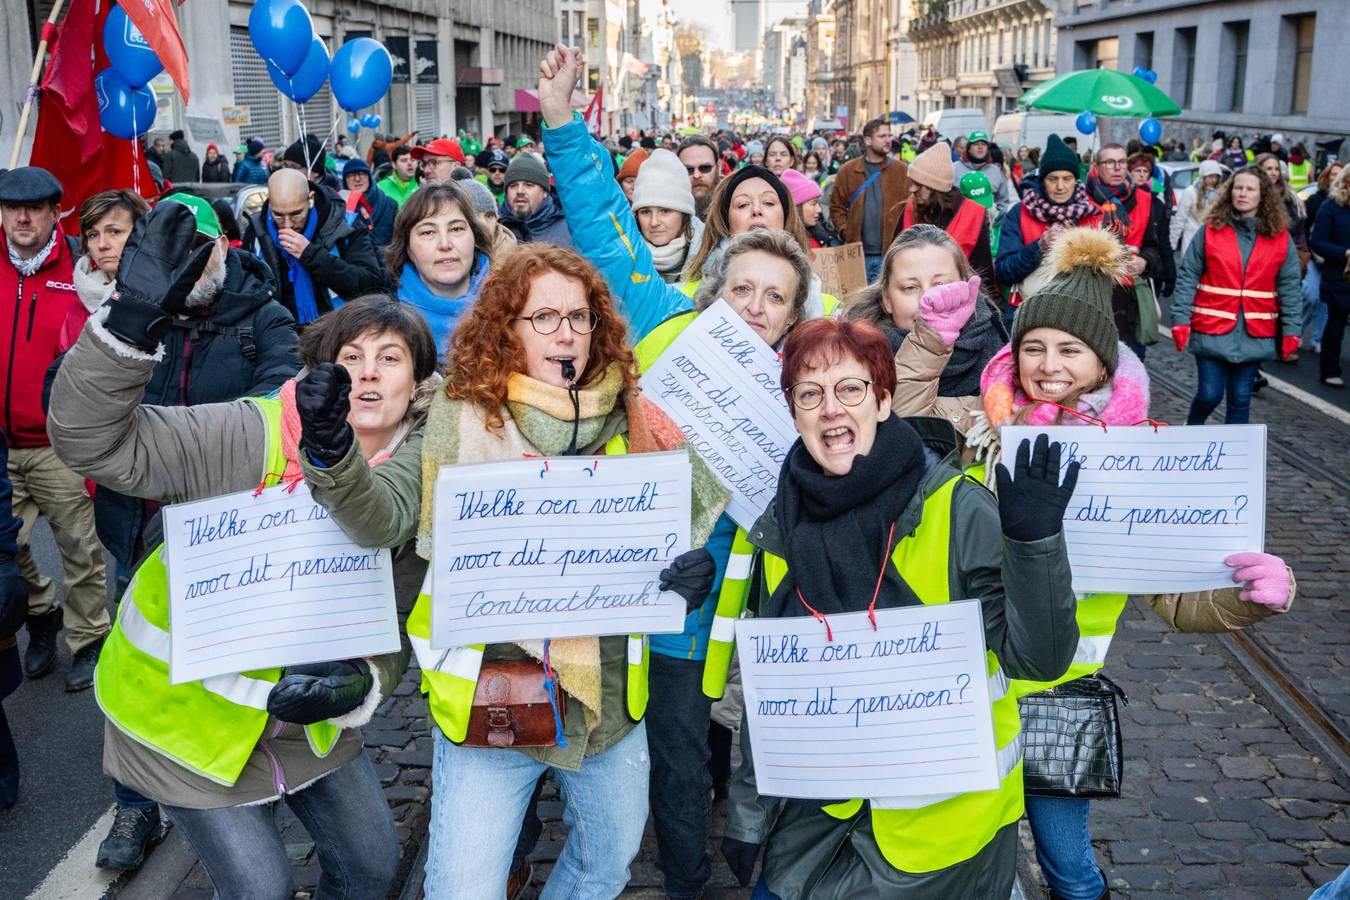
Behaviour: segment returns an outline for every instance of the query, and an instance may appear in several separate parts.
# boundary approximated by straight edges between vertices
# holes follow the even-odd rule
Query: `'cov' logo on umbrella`
[[[1121,95],[1102,95],[1100,100],[1114,109],[1124,110],[1129,109],[1133,106],[1133,98]]]

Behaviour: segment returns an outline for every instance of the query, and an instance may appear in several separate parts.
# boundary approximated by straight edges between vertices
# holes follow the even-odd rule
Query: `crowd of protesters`
[[[1107,143],[1085,155],[1068,134],[1036,147],[999,147],[984,131],[950,136],[869,121],[857,135],[705,134],[595,138],[570,104],[581,61],[560,47],[540,63],[538,136],[379,136],[364,155],[308,137],[275,154],[256,136],[235,147],[233,167],[212,144],[200,162],[179,132],[147,149],[162,195],[151,205],[130,190],[106,190],[61,221],[62,184],[38,165],[0,174],[0,290],[8,478],[0,471],[0,698],[56,669],[62,628],[70,655],[66,691],[97,687],[116,818],[97,855],[101,868],[136,870],[170,821],[184,832],[222,898],[290,897],[290,863],[270,810],[285,801],[313,836],[322,868],[319,897],[385,897],[396,874],[399,843],[359,730],[417,655],[434,743],[426,897],[516,897],[530,880],[540,785],[557,780],[571,831],[542,896],[612,898],[623,890],[650,814],[667,897],[702,897],[712,871],[707,846],[715,796],[729,796],[722,855],[755,898],[1005,898],[1012,892],[1023,815],[1054,897],[1093,900],[1110,894],[1090,841],[1087,800],[1023,795],[1018,699],[1102,671],[1124,594],[1074,595],[1061,523],[1078,473],[1045,438],[1018,447],[1013,471],[999,464],[1001,425],[1133,425],[1150,418],[1146,349],[1159,340],[1161,305],[1170,302],[1171,340],[1195,357],[1199,383],[1187,424],[1202,424],[1226,398],[1224,423],[1247,423],[1261,363],[1320,352],[1322,383],[1343,388],[1339,359],[1350,303],[1350,173],[1334,162],[1319,168],[1303,146],[1224,135],[1197,147]],[[723,300],[782,361],[782,397],[799,435],[781,471],[774,503],[753,529],[738,528],[714,479],[694,477],[692,544],[661,576],[688,604],[682,632],[651,636],[647,663],[624,636],[569,640],[547,663],[567,693],[556,745],[527,752],[465,740],[475,682],[494,664],[538,660],[533,642],[430,650],[431,496],[438,467],[542,455],[661,452],[687,447],[683,433],[638,390],[638,379],[703,309]],[[758,796],[748,730],[738,720],[726,623],[739,617],[818,615],[978,597],[984,617],[1000,783],[995,790],[944,795],[896,808]],[[218,685],[169,683],[161,506],[252,488],[277,457],[358,544],[393,549],[402,652],[274,671],[260,707]],[[1296,586],[1285,561],[1254,549],[1228,557],[1236,588],[1142,598],[1176,630],[1234,631],[1290,609]],[[868,285],[844,297],[829,292],[811,266],[815,251],[860,243]],[[28,539],[40,515],[50,523],[65,571],[64,604],[33,562]],[[263,202],[240,212],[196,195],[196,181],[265,186]],[[0,807],[19,799],[19,758],[0,708]],[[1199,163],[1191,184],[1175,191],[1165,160]],[[110,579],[120,602],[110,619],[104,595]]]

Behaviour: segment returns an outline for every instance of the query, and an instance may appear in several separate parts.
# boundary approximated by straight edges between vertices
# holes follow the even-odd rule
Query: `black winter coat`
[[[1350,285],[1345,276],[1347,261],[1346,253],[1350,250],[1350,205],[1344,205],[1328,198],[1319,207],[1309,242],[1311,250],[1324,260],[1319,265],[1321,273],[1321,300],[1330,307],[1341,309],[1350,309]]]
[[[176,320],[164,343],[164,357],[154,368],[142,405],[189,406],[230,401],[246,396],[264,396],[278,389],[301,369],[294,317],[273,298],[275,283],[265,264],[253,254],[232,249],[228,253],[225,286],[213,307],[203,317]],[[95,498],[95,519],[98,536],[117,562],[120,577],[127,577],[140,557],[158,541],[146,539],[142,532],[155,511],[147,502],[99,486]]]
[[[204,162],[201,169],[201,181],[206,182],[227,183],[231,182],[231,168],[229,162],[222,155],[218,154],[215,162]]]
[[[172,142],[170,149],[164,154],[161,169],[163,177],[169,182],[179,184],[201,181],[201,168],[199,160],[185,140],[180,139]]]
[[[348,224],[344,202],[336,192],[311,182],[314,207],[318,220],[314,237],[300,257],[300,262],[313,280],[318,311],[320,315],[347,301],[366,294],[386,290],[384,270],[365,221]],[[276,284],[276,297],[297,321],[294,295],[283,253],[271,239],[266,224],[271,208],[265,203],[261,210],[246,217],[247,225],[242,241],[243,247],[259,255],[270,268]]]

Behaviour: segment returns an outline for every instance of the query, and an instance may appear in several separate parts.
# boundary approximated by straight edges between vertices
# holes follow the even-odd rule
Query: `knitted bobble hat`
[[[911,181],[942,193],[951,192],[954,182],[954,168],[950,145],[944,141],[940,141],[919,154],[909,165],[907,174]]]
[[[632,197],[632,207],[635,212],[643,208],[658,207],[677,211],[692,217],[695,213],[695,205],[688,176],[684,166],[673,152],[663,149],[656,149],[651,152],[638,170]]]
[[[1053,243],[1044,263],[1055,273],[1048,283],[1019,307],[1013,324],[1012,349],[1015,354],[1026,335],[1036,328],[1047,327],[1066,332],[1082,340],[1096,353],[1109,373],[1114,374],[1118,363],[1120,336],[1113,316],[1111,299],[1114,288],[1125,280],[1125,256],[1122,244],[1106,230],[1095,228],[1072,228],[1062,233]]]

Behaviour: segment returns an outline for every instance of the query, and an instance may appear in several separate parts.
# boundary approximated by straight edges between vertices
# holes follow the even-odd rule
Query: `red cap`
[[[450,158],[461,164],[465,164],[465,155],[458,140],[445,138],[437,138],[424,145],[416,146],[411,149],[411,154],[414,159],[420,160],[427,156],[445,157]]]

